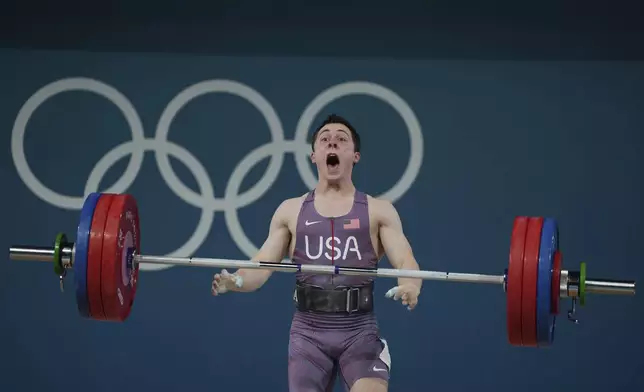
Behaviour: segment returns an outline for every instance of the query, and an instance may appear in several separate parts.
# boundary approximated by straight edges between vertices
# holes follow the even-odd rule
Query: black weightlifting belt
[[[373,283],[363,286],[332,289],[323,289],[319,287],[297,283],[294,295],[294,301],[298,310],[303,311],[326,313],[364,313],[373,311]]]

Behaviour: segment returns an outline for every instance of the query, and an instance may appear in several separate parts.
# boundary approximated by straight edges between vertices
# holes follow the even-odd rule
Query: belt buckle
[[[346,309],[347,313],[353,313],[358,311],[359,309],[359,303],[360,289],[358,288],[351,288],[347,290],[347,300]],[[355,310],[352,306],[352,299],[353,297],[352,293],[355,292],[356,296],[356,305]]]

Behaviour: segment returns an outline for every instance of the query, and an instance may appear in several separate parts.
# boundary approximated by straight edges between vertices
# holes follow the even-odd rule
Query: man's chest
[[[371,260],[374,253],[378,253],[379,244],[378,237],[378,219],[365,209],[354,213],[350,212],[338,217],[327,217],[317,214],[301,214],[291,220],[290,228],[293,240],[293,248],[298,248],[303,256],[314,262],[334,261],[361,262],[366,256]]]
[[[331,205],[334,203],[324,203],[320,202],[317,204],[305,206],[297,211],[293,211],[290,217],[288,225],[292,236],[295,237],[299,234],[341,238],[361,236],[377,236],[380,224],[380,220],[375,209],[366,204],[337,203],[337,205]]]

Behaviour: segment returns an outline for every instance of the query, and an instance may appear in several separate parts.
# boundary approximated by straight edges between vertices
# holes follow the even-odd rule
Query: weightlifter
[[[360,161],[360,136],[348,121],[338,115],[330,115],[313,134],[310,159],[317,167],[319,181],[314,190],[301,196],[284,200],[276,210],[270,223],[268,237],[253,260],[279,262],[288,254],[294,263],[374,268],[385,253],[394,268],[419,270],[418,265],[403,231],[401,221],[395,208],[390,202],[374,198],[357,190],[352,181],[353,166]],[[352,392],[369,391],[387,391],[391,362],[387,342],[381,338],[373,306],[373,278],[347,275],[321,275],[297,273],[294,298],[296,306],[290,332],[288,376],[290,392],[323,392],[332,390],[338,370],[346,389]],[[218,295],[228,292],[251,292],[259,289],[270,278],[271,270],[241,269],[232,274],[224,270],[213,276],[212,295]],[[399,300],[411,310],[416,307],[423,280],[399,278],[398,285],[387,292],[387,297]]]

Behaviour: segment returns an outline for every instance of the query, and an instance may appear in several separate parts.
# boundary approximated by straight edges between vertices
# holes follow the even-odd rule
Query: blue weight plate
[[[101,195],[100,193],[91,193],[86,198],[81,211],[79,223],[77,230],[73,269],[74,267],[74,280],[75,284],[77,305],[79,313],[86,318],[90,318],[89,302],[87,291],[87,259],[88,253],[90,232],[94,211],[97,203]]]
[[[558,236],[558,226],[556,220],[550,218],[546,218],[543,223],[539,256],[538,276],[537,285],[537,304],[536,311],[537,333],[537,344],[540,346],[548,346],[552,344],[554,339],[554,332],[556,316],[551,313],[552,279],[552,272],[555,252],[558,250],[559,241]]]

